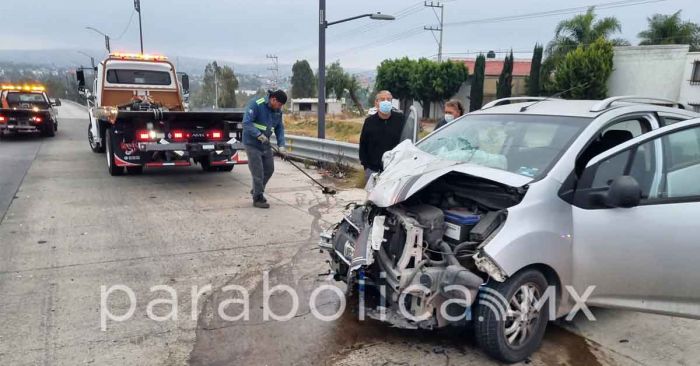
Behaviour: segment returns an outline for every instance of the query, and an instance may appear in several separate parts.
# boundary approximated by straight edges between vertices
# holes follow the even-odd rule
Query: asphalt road
[[[460,328],[433,332],[404,331],[368,321],[360,322],[348,312],[336,321],[323,322],[310,315],[309,297],[316,286],[329,283],[324,255],[315,248],[319,231],[339,218],[346,203],[364,198],[362,190],[345,190],[335,197],[325,197],[294,169],[280,161],[267,193],[273,208],[266,211],[250,207],[250,178],[246,167],[236,167],[232,173],[202,173],[198,167],[147,171],[141,176],[109,177],[103,155],[91,153],[85,140],[85,110],[67,101],[61,109],[61,127],[54,139],[24,139],[0,142],[0,209],[11,203],[0,225],[0,365],[286,365],[290,364],[391,365],[496,364],[474,347],[472,337]],[[542,349],[529,360],[530,365],[691,365],[700,363],[700,322],[666,317],[598,310],[599,322],[578,321],[561,326],[550,326]],[[269,273],[270,285],[287,284],[299,293],[299,309],[288,322],[263,321],[261,309],[264,289],[263,272]],[[239,285],[249,293],[250,320],[225,321],[217,309],[233,296],[228,285]],[[126,320],[101,322],[101,309],[120,315],[127,313],[132,303],[125,293],[115,292],[102,303],[101,289],[118,285],[130,287],[135,298],[133,315]],[[149,313],[151,300],[176,298],[176,318],[157,322]],[[270,307],[279,315],[290,309],[291,297],[278,291],[271,296]],[[316,302],[323,313],[335,311],[340,302],[326,292]],[[174,307],[164,304],[153,306],[155,316],[166,316]],[[193,285],[205,290],[193,309]],[[232,304],[226,314],[236,316],[244,306]],[[168,285],[173,294],[152,287]]]
[[[8,137],[0,140],[0,221],[4,216],[6,211],[13,199],[26,173],[40,148],[42,141],[40,137],[28,135],[30,136]]]

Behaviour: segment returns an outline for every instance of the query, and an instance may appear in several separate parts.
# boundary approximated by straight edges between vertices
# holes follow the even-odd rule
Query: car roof
[[[684,111],[679,109],[667,107],[659,105],[628,102],[617,102],[609,107],[599,111],[594,111],[594,107],[600,103],[600,100],[568,100],[552,98],[540,101],[531,101],[500,105],[472,112],[471,114],[512,114],[535,115],[565,116],[578,117],[595,118],[602,114],[618,108],[629,106],[639,106],[640,110],[663,111]],[[521,111],[522,107],[530,106],[525,111]]]

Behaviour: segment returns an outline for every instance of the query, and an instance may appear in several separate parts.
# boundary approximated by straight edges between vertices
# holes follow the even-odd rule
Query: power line
[[[614,2],[602,3],[578,7],[566,8],[541,12],[538,12],[509,16],[478,19],[463,21],[448,23],[444,26],[459,26],[479,24],[492,24],[496,23],[531,19],[585,12],[591,7],[601,10],[633,6],[642,5],[650,3],[662,2],[667,0],[623,0]]]
[[[399,21],[419,12],[424,10],[423,1],[419,1],[407,7],[392,13],[395,16],[395,20],[391,22],[377,22],[372,20],[366,19],[361,22],[360,25],[349,30],[332,36],[334,40],[360,36],[391,24],[395,24]],[[298,51],[310,49],[316,43],[309,43],[306,45],[281,51],[284,54],[290,54]]]
[[[121,33],[117,38],[110,38],[113,40],[119,41],[126,33],[130,27],[131,24],[135,13],[135,10],[132,12],[130,17],[128,23],[124,29]]]
[[[456,26],[476,24],[493,23],[530,19],[575,13],[579,13],[587,11],[591,7],[598,9],[607,9],[627,7],[666,1],[667,0],[623,0],[614,2],[602,3],[572,8],[568,8],[549,11],[494,18],[488,18],[449,23],[444,23],[444,26]],[[415,32],[415,29],[411,29],[365,44],[347,49],[336,53],[336,55],[341,55],[361,50],[367,50],[382,45],[384,45],[415,36],[423,32]]]

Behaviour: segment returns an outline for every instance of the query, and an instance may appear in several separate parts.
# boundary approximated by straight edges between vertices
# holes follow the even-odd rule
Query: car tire
[[[41,126],[41,130],[40,135],[43,137],[53,137],[55,136],[55,132],[53,124],[53,121],[49,120],[49,121]]]
[[[514,275],[502,283],[491,281],[480,290],[475,308],[474,329],[477,344],[489,355],[494,358],[507,363],[516,363],[524,360],[540,348],[549,318],[547,303],[542,306],[540,311],[534,310],[534,305],[546,292],[548,283],[544,275],[536,269],[528,269]],[[503,314],[504,305],[507,310],[513,310],[514,313]],[[526,313],[523,317],[517,316],[518,311]]]
[[[108,171],[111,176],[120,176],[124,174],[124,168],[116,166],[114,157],[113,146],[113,138],[114,140],[113,133],[112,129],[108,129],[105,134],[106,140],[105,139],[106,151],[106,156],[108,168]]]
[[[98,143],[94,141],[94,139],[91,128],[91,124],[89,122],[88,127],[88,140],[91,150],[95,153],[104,153],[105,149],[104,144],[98,144]]]
[[[139,175],[143,173],[143,166],[134,166],[130,167],[127,167],[126,170],[128,174],[133,175]]]
[[[231,172],[233,170],[234,166],[232,165],[225,165],[227,166],[222,166],[218,167],[218,170],[221,172]]]

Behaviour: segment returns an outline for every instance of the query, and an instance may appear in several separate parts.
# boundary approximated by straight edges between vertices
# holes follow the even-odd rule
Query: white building
[[[300,99],[291,99],[291,113],[312,114],[316,114],[318,110],[318,98],[302,98]],[[342,109],[344,102],[343,100],[331,99],[326,99],[326,114],[338,114],[342,113]]]
[[[633,95],[656,97],[679,101],[700,111],[700,52],[689,52],[689,45],[655,45],[649,46],[616,47],[613,63],[614,70],[608,82],[608,96]]]

